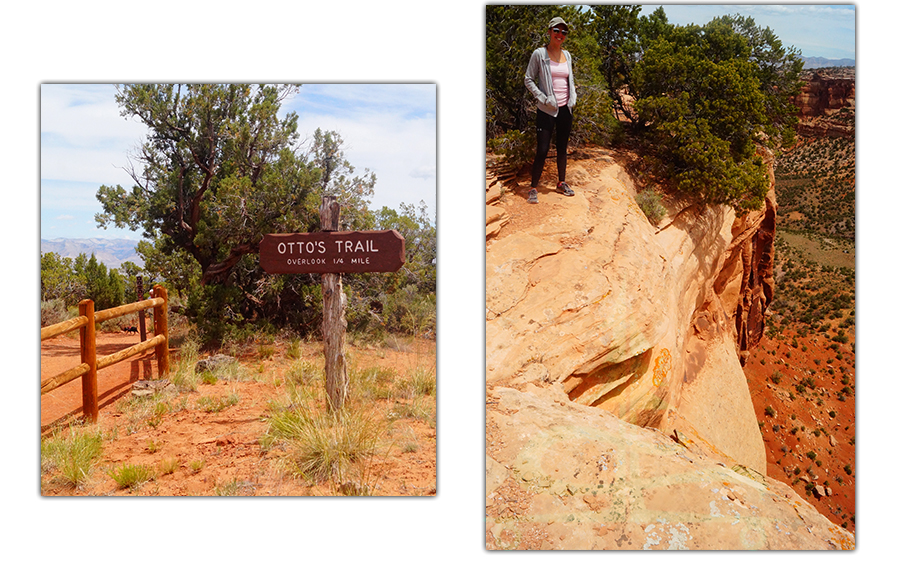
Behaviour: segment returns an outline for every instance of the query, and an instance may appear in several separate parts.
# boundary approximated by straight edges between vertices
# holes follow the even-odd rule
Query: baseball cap
[[[550,22],[548,28],[553,28],[560,25],[564,26],[567,29],[569,29],[569,25],[560,17],[554,17]]]

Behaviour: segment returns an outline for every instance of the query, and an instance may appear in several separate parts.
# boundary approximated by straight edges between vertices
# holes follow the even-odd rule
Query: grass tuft
[[[196,365],[199,359],[199,343],[195,340],[189,338],[184,341],[180,348],[176,363],[169,373],[168,378],[180,391],[195,391],[200,377],[195,372]]]
[[[75,487],[81,487],[90,475],[93,467],[102,454],[102,435],[98,428],[71,427],[66,431],[55,435],[41,442],[41,473],[58,473],[63,482]]]
[[[137,487],[155,477],[155,473],[151,467],[145,465],[123,464],[122,467],[107,473],[118,485],[121,489]]]
[[[219,412],[231,406],[236,405],[239,401],[239,396],[234,391],[232,393],[226,396],[214,397],[206,396],[200,397],[197,401],[197,409],[209,413]]]
[[[158,466],[160,475],[166,475],[174,473],[180,466],[180,461],[176,458],[170,458],[161,460]]]
[[[285,441],[293,463],[301,476],[315,482],[332,480],[338,485],[343,485],[357,466],[364,466],[376,454],[383,428],[377,421],[363,411],[347,410],[336,413],[314,411],[305,404],[273,415],[270,420],[266,437]]]

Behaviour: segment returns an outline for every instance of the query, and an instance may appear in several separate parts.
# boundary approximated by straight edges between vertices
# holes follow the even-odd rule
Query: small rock
[[[234,444],[236,443],[236,438],[232,435],[227,435],[216,440],[216,445],[219,446]]]
[[[165,391],[174,391],[176,387],[166,379],[162,379],[160,380],[140,380],[132,384],[132,395],[136,397],[144,397],[151,396],[158,392]]]
[[[226,365],[231,364],[236,362],[236,358],[222,354],[217,354],[213,356],[199,361],[195,366],[195,373],[201,373],[207,371],[212,372]]]

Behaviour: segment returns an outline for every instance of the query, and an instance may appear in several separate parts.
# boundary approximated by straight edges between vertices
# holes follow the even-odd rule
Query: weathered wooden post
[[[156,346],[155,351],[157,361],[159,377],[161,378],[168,373],[169,369],[168,346],[168,339],[167,308],[168,304],[167,289],[157,284],[153,289],[153,294],[154,298],[163,298],[162,304],[154,306],[154,336],[162,335],[166,339]]]
[[[79,315],[87,318],[87,322],[80,330],[80,341],[81,361],[89,366],[88,372],[82,376],[83,414],[91,422],[96,422],[99,414],[96,345],[96,327],[94,305],[93,300],[85,299],[79,303]]]
[[[145,313],[143,309],[138,312],[140,340],[142,342],[146,340],[146,332]],[[137,302],[144,300],[143,280],[141,275],[136,276],[137,294]]]
[[[336,412],[342,408],[347,396],[348,379],[345,361],[345,345],[346,319],[344,314],[345,300],[342,288],[342,277],[340,273],[323,273],[322,278],[323,303],[323,333],[325,356],[326,391],[330,409]],[[321,226],[324,232],[335,232],[339,230],[340,206],[334,196],[324,196],[320,211]]]
[[[341,277],[341,273],[378,272],[398,271],[405,261],[405,240],[396,230],[372,231],[339,231],[340,207],[334,196],[324,196],[320,209],[321,233],[266,234],[260,243],[260,265],[265,272],[275,274],[322,273],[323,307],[323,334],[325,354],[326,390],[331,411],[339,411],[346,401],[348,382],[344,351],[344,338],[346,329],[345,306]]]

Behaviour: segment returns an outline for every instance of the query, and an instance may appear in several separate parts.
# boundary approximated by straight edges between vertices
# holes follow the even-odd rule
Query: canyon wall
[[[569,474],[596,468],[593,452],[604,447],[589,439],[606,432],[587,432],[593,427],[608,429],[614,421],[626,431],[655,429],[652,442],[668,446],[672,452],[660,459],[664,471],[666,458],[688,453],[691,461],[718,465],[759,483],[766,469],[765,450],[740,362],[763,335],[765,311],[773,295],[772,271],[776,205],[772,183],[763,208],[738,218],[727,206],[697,206],[688,200],[666,199],[667,215],[656,225],[650,223],[635,201],[636,187],[622,156],[606,149],[582,149],[570,158],[568,180],[577,193],[573,198],[542,189],[537,206],[525,203],[526,186],[519,187],[514,179],[488,178],[486,225],[486,353],[488,465],[499,477],[488,485],[488,511],[509,490],[563,490],[562,497],[584,498],[580,480],[561,485],[548,476]],[[559,435],[555,442],[535,447],[517,423],[524,423],[537,406],[546,406],[543,434]],[[502,506],[493,510],[494,531],[488,533],[489,546],[506,547],[503,532],[520,532],[519,519],[505,517]],[[568,443],[592,445],[566,458],[566,471],[553,465],[563,455],[553,453]],[[572,503],[596,522],[612,510]],[[568,430],[570,418],[582,419],[577,428]],[[762,545],[790,547],[789,540]],[[631,507],[646,507],[647,501],[633,500]],[[515,409],[502,407],[515,395]],[[652,513],[637,522],[648,526]],[[822,548],[846,546],[832,541]],[[620,488],[632,480],[618,479]],[[640,477],[639,465],[631,471]]]
[[[574,198],[548,193],[539,205],[524,209],[516,196],[507,197],[506,214],[529,214],[530,221],[514,230],[502,230],[487,242],[487,373],[488,385],[538,381],[561,387],[573,402],[604,409],[630,423],[666,431],[680,423],[739,462],[764,471],[765,456],[739,357],[760,338],[765,309],[772,296],[772,249],[775,209],[774,192],[770,190],[764,209],[738,219],[728,206],[699,206],[686,202],[668,202],[668,214],[658,227],[651,224],[636,203],[634,182],[611,153],[597,150],[570,164],[570,181],[580,189]]]
[[[840,137],[851,139],[855,136],[855,69],[842,69],[843,76],[831,76],[823,73],[815,72],[806,79],[800,93],[793,101],[798,108],[799,123],[797,129],[800,135],[810,137]]]
[[[835,77],[822,73],[814,72],[804,83],[801,89],[801,93],[796,97],[794,103],[798,107],[800,119],[804,119],[836,112],[844,108],[855,108],[855,77]]]

